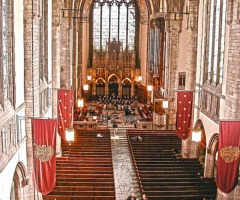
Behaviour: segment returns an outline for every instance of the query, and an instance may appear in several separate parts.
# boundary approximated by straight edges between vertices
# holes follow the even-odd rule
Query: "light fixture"
[[[65,132],[65,136],[67,141],[70,142],[74,141],[74,132],[73,128],[66,128]]]
[[[167,109],[168,107],[168,100],[163,100],[162,105],[164,109]]]
[[[152,85],[148,85],[147,87],[147,91],[149,91],[149,92],[153,90],[153,86]]]
[[[87,78],[88,81],[91,81],[92,78],[91,75],[88,75]]]
[[[138,81],[141,82],[142,80],[142,76],[138,76]]]
[[[192,141],[195,142],[200,142],[201,140],[201,131],[199,130],[193,130],[192,135]]]
[[[84,84],[83,86],[83,90],[86,91],[89,89],[89,85],[88,84]]]
[[[83,108],[84,106],[84,100],[82,99],[78,99],[78,100],[77,104],[79,108]]]

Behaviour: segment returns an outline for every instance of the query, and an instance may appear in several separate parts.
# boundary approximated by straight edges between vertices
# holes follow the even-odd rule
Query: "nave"
[[[149,200],[162,199],[216,199],[216,185],[213,179],[207,178],[203,178],[203,167],[197,159],[189,158],[184,158],[180,155],[181,145],[181,141],[174,131],[162,131],[158,130],[148,131],[143,131],[132,129],[120,129],[118,132],[119,139],[111,138],[111,131],[106,129],[90,130],[79,129],[75,131],[75,139],[72,143],[66,142],[62,142],[62,157],[57,159],[57,184],[53,191],[47,195],[43,196],[43,200],[76,200],[74,199],[97,200],[104,199],[111,200],[115,199],[120,200],[126,199],[131,193],[135,193],[138,200],[142,194],[146,194]],[[133,141],[134,136],[141,136],[142,141]],[[100,133],[102,137],[96,137]]]

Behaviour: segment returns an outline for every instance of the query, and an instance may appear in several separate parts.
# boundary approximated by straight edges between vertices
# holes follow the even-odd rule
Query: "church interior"
[[[240,72],[240,0],[44,0],[0,0],[0,174],[0,200],[157,200],[202,199],[235,200],[240,199],[240,174],[239,170],[240,150]]]

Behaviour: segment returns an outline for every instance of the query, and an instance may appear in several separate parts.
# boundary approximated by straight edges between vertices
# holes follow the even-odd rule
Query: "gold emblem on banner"
[[[220,156],[226,163],[230,163],[237,159],[238,159],[240,152],[239,148],[235,146],[236,147],[230,146],[228,147],[223,147],[220,151]]]
[[[38,158],[39,158],[41,162],[45,162],[49,160],[53,157],[54,153],[54,150],[52,146],[40,145],[35,145],[34,151],[34,155]]]

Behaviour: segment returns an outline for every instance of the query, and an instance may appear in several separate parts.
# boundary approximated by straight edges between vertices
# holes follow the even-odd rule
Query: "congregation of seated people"
[[[90,103],[97,104],[102,104],[104,110],[109,110],[113,109],[118,110],[126,110],[124,109],[129,108],[130,105],[134,103],[134,101],[137,101],[137,98],[135,97],[124,96],[120,97],[119,96],[117,97],[110,95],[108,96],[100,96],[98,100],[92,102]]]

